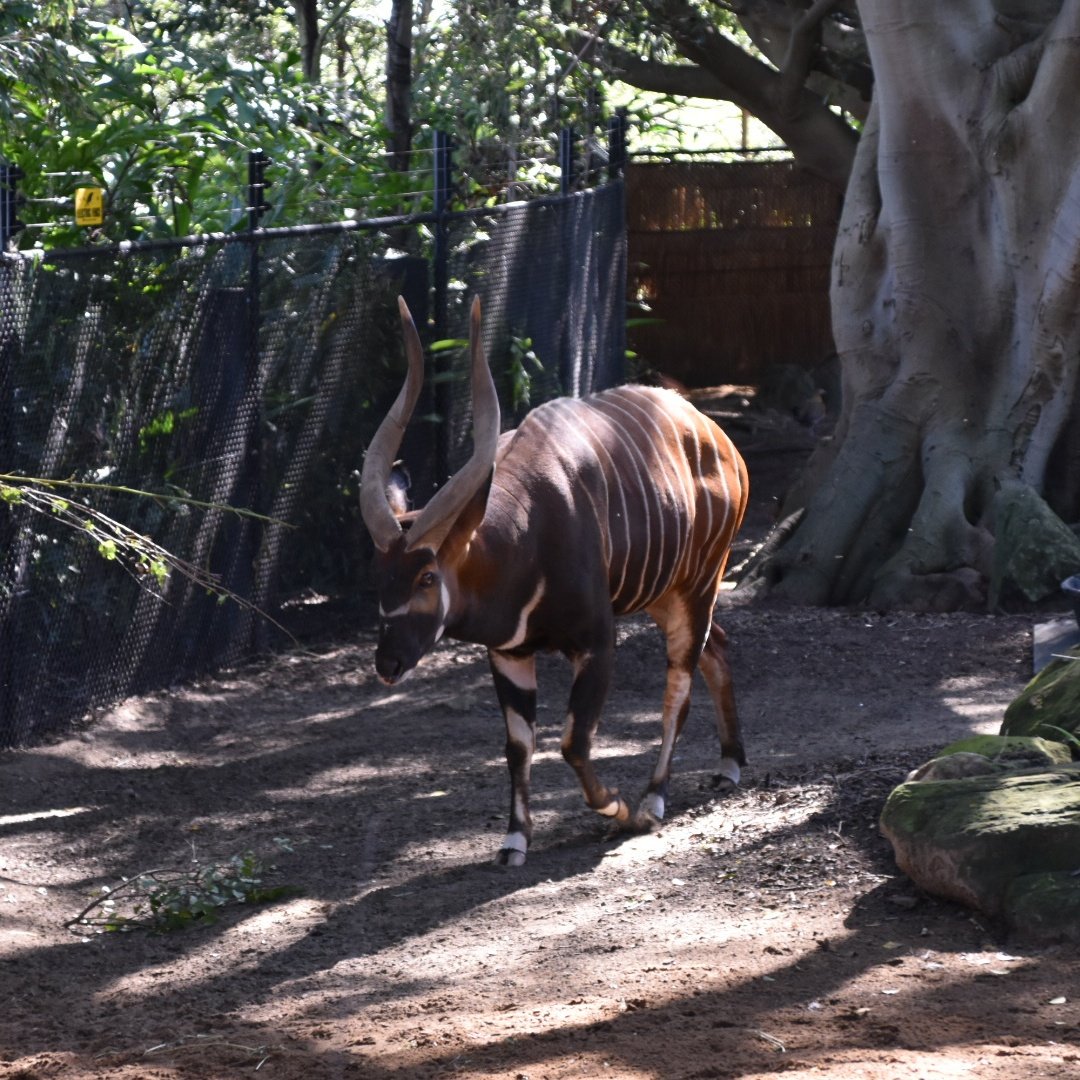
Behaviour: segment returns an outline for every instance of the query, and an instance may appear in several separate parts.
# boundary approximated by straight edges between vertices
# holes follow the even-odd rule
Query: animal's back
[[[713,590],[726,562],[728,548],[744,514],[748,490],[745,466],[730,439],[715,423],[673,391],[628,385],[579,399],[559,398],[534,409],[502,448],[496,470],[496,487],[505,489],[513,502],[521,501],[520,488],[544,489],[543,514],[580,514],[586,503],[598,529],[614,609],[621,615],[646,608],[673,589],[683,592]]]

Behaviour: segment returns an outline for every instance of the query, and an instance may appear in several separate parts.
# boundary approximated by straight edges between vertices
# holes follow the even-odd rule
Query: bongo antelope
[[[522,865],[532,833],[529,805],[530,768],[535,746],[536,679],[534,653],[557,650],[572,662],[573,682],[561,748],[580,781],[587,805],[625,829],[646,830],[662,820],[674,746],[687,716],[693,671],[699,665],[716,707],[722,754],[720,772],[729,786],[737,783],[744,760],[723,633],[712,614],[731,543],[745,512],[748,490],[744,461],[723,431],[678,394],[665,390],[627,385],[579,399],[555,399],[531,411],[519,428],[500,437],[499,403],[480,339],[480,301],[473,302],[469,332],[475,446],[471,458],[420,511],[406,512],[389,488],[394,459],[423,383],[423,349],[407,305],[399,298],[408,362],[407,382],[369,445],[362,470],[361,511],[375,545],[374,573],[380,605],[376,671],[387,685],[402,679],[443,636],[485,645],[505,725],[511,796],[509,828],[497,858],[503,864]],[[613,670],[614,617],[647,611],[667,637],[667,677],[659,758],[635,814],[615,789],[604,786],[589,757]]]

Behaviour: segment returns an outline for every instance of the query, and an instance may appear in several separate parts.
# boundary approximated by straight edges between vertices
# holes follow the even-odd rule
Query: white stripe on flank
[[[641,406],[657,435],[656,446],[659,452],[657,463],[670,497],[670,505],[675,508],[674,526],[678,534],[677,541],[669,563],[662,568],[665,573],[664,580],[656,579],[650,600],[655,599],[667,592],[681,575],[685,563],[693,551],[692,541],[696,509],[692,479],[688,479],[689,467],[683,445],[684,432],[693,434],[694,425],[701,420],[697,410],[678,397],[664,406],[658,408],[656,397],[639,390],[638,397],[644,397],[646,404]],[[684,417],[676,417],[673,410],[682,406]],[[664,423],[670,428],[670,433],[664,430]]]
[[[530,599],[526,602],[519,615],[517,626],[514,633],[508,641],[498,646],[497,649],[505,651],[518,647],[526,640],[529,618],[543,597],[545,589],[545,581],[541,577]],[[512,676],[506,676],[513,681]]]
[[[655,555],[642,566],[641,586],[634,602],[635,609],[646,605],[666,590],[665,572],[671,569],[664,565],[667,518],[659,492],[661,480],[665,481],[672,503],[676,501],[675,493],[663,467],[665,458],[668,454],[662,433],[656,423],[651,409],[633,398],[644,396],[628,392],[622,399],[612,402],[613,407],[624,417],[623,427],[634,434],[643,436],[645,445],[655,453],[651,462],[641,450],[649,483],[642,487],[643,504],[647,504],[651,498],[655,508],[655,532],[650,522],[650,543],[655,540]],[[645,586],[650,570],[652,574],[651,586]],[[638,442],[635,438],[634,445],[638,449]],[[648,429],[653,429],[651,437]]]
[[[616,418],[606,414],[610,430],[622,453],[617,459],[613,457],[625,489],[630,490],[635,482],[640,501],[641,518],[635,518],[636,535],[645,541],[643,552],[633,541],[634,533],[628,533],[628,545],[623,557],[628,563],[631,554],[639,554],[642,577],[632,600],[620,602],[621,590],[613,597],[620,611],[628,613],[640,609],[642,593],[645,585],[644,576],[652,561],[653,524],[650,512],[648,464],[640,447],[623,425],[616,422]],[[619,405],[610,396],[603,401],[619,412]],[[623,579],[629,569],[628,564],[624,569]]]
[[[571,440],[596,462],[595,476],[601,486],[597,496],[602,504],[598,505],[589,484],[582,487],[591,504],[594,518],[600,527],[605,566],[610,566],[612,554],[611,530],[604,525],[609,519],[610,496],[608,484],[608,472],[601,458],[601,449],[610,462],[610,457],[602,445],[593,436],[590,424],[592,411],[587,404],[577,400],[557,399],[550,403],[550,410],[560,422],[559,442]],[[580,464],[576,466],[578,478],[584,471],[584,466]]]
[[[614,576],[614,559],[615,549],[612,527],[616,520],[621,521],[625,539],[622,549],[624,553],[632,550],[631,513],[626,497],[624,470],[613,453],[609,442],[618,439],[618,434],[609,416],[592,402],[582,401],[557,401],[556,405],[566,413],[564,426],[573,428],[575,436],[589,448],[597,461],[599,475],[603,482],[605,506],[602,511],[594,505],[597,523],[603,537],[605,562],[611,580]],[[628,566],[624,557],[620,570],[618,584],[610,588],[613,599],[619,596],[625,584]],[[618,508],[612,505],[611,497],[612,489],[618,498]],[[613,392],[607,391],[599,396],[603,397]]]

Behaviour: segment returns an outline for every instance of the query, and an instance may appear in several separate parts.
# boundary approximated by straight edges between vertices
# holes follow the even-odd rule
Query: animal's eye
[[[418,580],[418,586],[422,588],[431,588],[436,582],[436,576],[434,572],[430,571],[425,571],[420,576]]]

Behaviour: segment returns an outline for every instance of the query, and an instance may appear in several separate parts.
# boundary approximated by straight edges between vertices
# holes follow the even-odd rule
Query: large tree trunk
[[[832,291],[835,339],[842,359],[844,405],[833,440],[816,454],[805,517],[789,543],[769,563],[765,572],[779,594],[808,603],[866,602],[879,607],[946,609],[983,604],[994,561],[996,511],[1025,485],[1041,492],[1050,474],[1055,486],[1045,494],[1061,516],[1076,515],[1080,472],[1054,466],[1054,448],[1076,447],[1073,418],[1080,351],[1080,0],[1041,5],[1042,26],[1008,17],[1003,1],[961,0],[939,10],[916,0],[863,0],[859,6],[875,73],[874,102],[858,149],[835,254]]]

